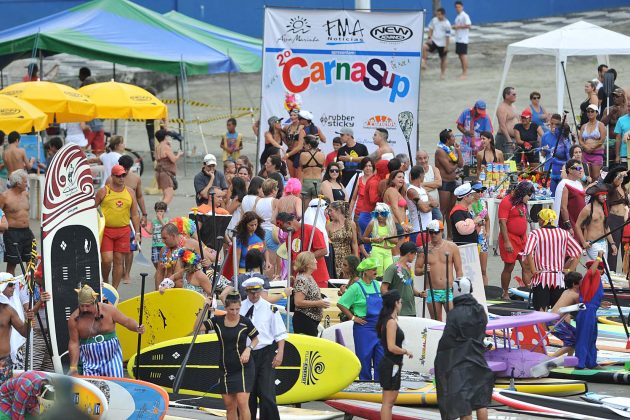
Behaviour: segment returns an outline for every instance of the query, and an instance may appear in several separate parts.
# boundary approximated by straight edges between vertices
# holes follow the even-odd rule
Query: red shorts
[[[84,134],[88,142],[88,145],[94,154],[98,154],[103,153],[105,149],[104,130],[100,130],[95,132],[90,130],[85,130]]]
[[[104,230],[101,246],[101,252],[109,252],[130,253],[130,236],[131,230],[130,226],[126,226],[122,227],[105,227]]]

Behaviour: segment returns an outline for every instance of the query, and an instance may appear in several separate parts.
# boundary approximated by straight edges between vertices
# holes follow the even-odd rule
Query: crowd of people
[[[224,352],[221,363],[226,372],[221,384],[228,415],[254,413],[259,403],[262,418],[279,418],[273,391],[273,369],[281,364],[287,332],[276,303],[290,297],[293,332],[314,336],[330,301],[321,295],[331,279],[348,279],[339,290],[338,306],[342,319],[352,321],[356,353],[361,362],[360,380],[380,380],[384,390],[384,410],[391,410],[400,382],[402,356],[413,356],[401,346],[405,336],[397,325],[397,316],[416,316],[416,298],[423,298],[431,317],[443,321],[443,311],[449,312],[443,350],[449,350],[456,338],[449,324],[472,322],[479,314],[465,276],[459,246],[473,243],[478,251],[483,283],[487,284],[490,221],[482,175],[489,164],[517,160],[524,172],[546,171],[554,209],[530,209],[528,204],[537,190],[529,179],[516,183],[498,206],[498,247],[504,267],[500,278],[506,300],[517,260],[523,270],[518,281],[531,287],[535,310],[552,310],[576,297],[596,308],[602,302],[598,271],[590,268],[586,278],[573,278],[583,252],[592,260],[616,270],[628,208],[627,144],[630,134],[630,110],[624,89],[614,85],[616,71],[601,65],[596,79],[586,82],[579,126],[572,131],[561,115],[545,112],[539,91],[530,93],[530,105],[520,113],[515,110],[516,88],[506,87],[497,111],[498,129],[495,133],[483,99],[461,113],[455,122],[462,141],[451,128],[440,131],[435,150],[418,150],[415,156],[393,153],[388,129],[378,128],[373,133],[374,152],[355,139],[353,128],[341,128],[331,140],[333,151],[324,155],[319,146],[328,141],[315,116],[305,109],[289,109],[287,117],[269,117],[257,174],[251,159],[242,153],[244,136],[237,131],[237,121],[231,117],[221,138],[222,162],[213,154],[205,155],[193,182],[197,211],[227,218],[225,233],[213,226],[214,235],[224,237],[219,245],[203,237],[199,219],[166,216],[178,187],[177,163],[182,154],[171,149],[172,133],[163,127],[155,132],[155,180],[163,195],[149,219],[139,176],[132,172],[133,159],[124,154],[125,139],[113,135],[106,146],[100,122],[90,121],[77,128],[91,139],[76,143],[94,152],[93,163],[103,164],[102,184],[95,197],[106,219],[101,249],[102,279],[116,287],[127,281],[142,229],[152,235],[151,259],[155,267],[155,290],[179,287],[197,291],[211,300],[216,294],[223,302],[226,313],[204,322],[205,329],[219,331]],[[86,285],[78,292],[78,309],[69,318],[71,374],[81,365],[83,374],[122,376],[122,359],[114,328],[118,324],[142,334],[145,328],[112,307],[100,304],[97,294]],[[0,178],[8,182],[0,197],[0,232],[4,233],[4,257],[12,276],[18,263],[30,259],[34,235],[29,228],[28,172],[38,165],[19,148],[20,134],[11,132],[0,165]],[[592,365],[593,337],[584,333],[592,319],[580,313],[575,351],[583,368]],[[425,51],[439,51],[444,72],[447,45],[440,39],[451,30],[439,9]],[[25,334],[24,325],[13,306],[0,305],[5,322],[0,325]],[[8,343],[0,342],[0,376],[7,378],[14,360]],[[467,36],[456,41],[464,78],[467,70]],[[43,291],[35,293],[35,308],[21,312],[30,320],[50,295]],[[271,280],[290,278],[281,295],[267,295]],[[471,24],[459,1],[455,30],[467,30]],[[47,142],[48,159],[64,145],[57,136]],[[217,273],[217,260],[232,261],[236,264]],[[79,134],[75,127],[66,127],[66,143]],[[574,291],[580,281],[590,284],[586,295]],[[51,368],[50,359],[39,353],[42,370]],[[45,354],[44,330],[40,331],[38,351]],[[414,287],[414,276],[425,275],[424,287]],[[439,393],[447,373],[437,371]],[[91,75],[82,69],[80,82],[90,83]],[[2,293],[0,303],[7,305],[11,296]],[[539,227],[526,235],[533,218]],[[470,335],[483,335],[484,328],[471,330]],[[106,338],[95,342],[95,334]],[[6,136],[0,131],[0,145]]]

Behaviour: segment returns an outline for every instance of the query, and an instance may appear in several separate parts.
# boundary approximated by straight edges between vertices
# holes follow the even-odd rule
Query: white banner
[[[389,141],[396,154],[408,153],[407,140],[414,154],[417,147],[417,128],[419,100],[421,53],[424,19],[423,12],[365,12],[346,10],[322,10],[266,8],[265,13],[261,114],[261,126],[259,142],[259,152],[264,149],[264,132],[268,130],[267,120],[273,115],[287,121],[291,102],[296,102],[301,109],[310,111],[314,116],[313,123],[327,136],[327,143],[320,146],[324,153],[332,152],[332,139],[342,127],[352,128],[357,141],[366,145],[371,153],[375,148],[372,139],[375,128],[386,128],[389,132]]]

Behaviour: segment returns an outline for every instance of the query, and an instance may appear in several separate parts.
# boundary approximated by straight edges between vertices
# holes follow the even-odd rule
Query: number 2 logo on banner
[[[289,58],[291,55],[291,51],[287,50],[282,53],[278,54],[276,57],[278,61],[278,66],[282,67],[283,66],[285,65],[285,59]]]

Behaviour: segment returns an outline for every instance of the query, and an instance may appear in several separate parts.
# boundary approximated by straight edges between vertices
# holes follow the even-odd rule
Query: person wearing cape
[[[435,359],[435,375],[438,404],[442,419],[470,418],[474,409],[478,419],[487,419],[487,408],[491,401],[494,383],[494,374],[490,369],[484,357],[485,348],[483,343],[487,321],[487,316],[485,311],[472,295],[472,282],[466,276],[455,280],[453,285],[454,305],[447,317],[443,334],[438,345],[437,355]]]
[[[604,292],[601,279],[605,264],[602,260],[603,251],[600,251],[599,256],[594,260],[589,261],[585,264],[588,270],[584,276],[580,286],[580,303],[586,304],[586,309],[579,311],[576,317],[576,332],[575,355],[578,359],[577,369],[591,369],[597,367],[597,351],[596,344],[598,332],[597,319],[597,311],[600,305],[605,308],[610,307],[610,302],[602,302]]]

